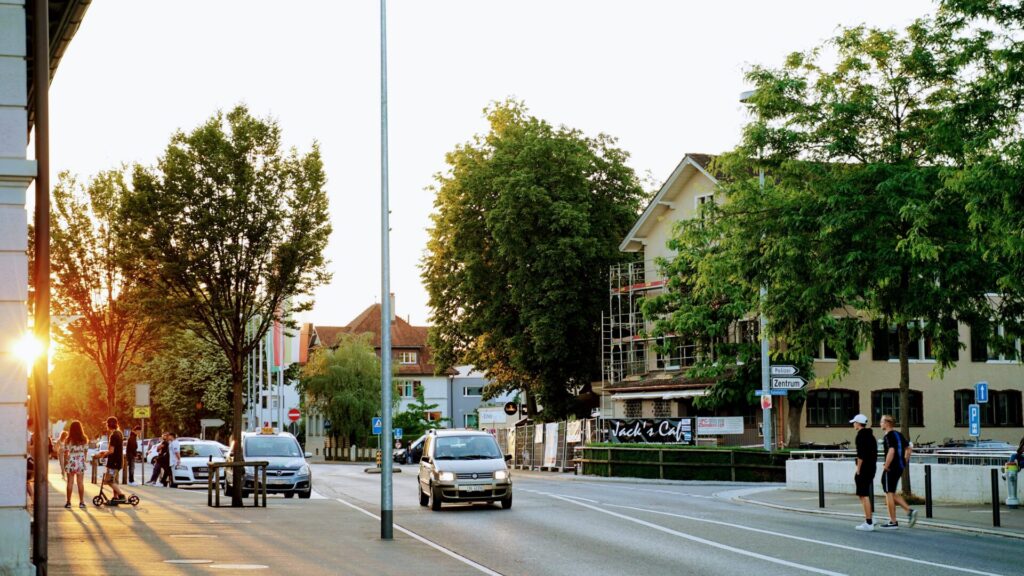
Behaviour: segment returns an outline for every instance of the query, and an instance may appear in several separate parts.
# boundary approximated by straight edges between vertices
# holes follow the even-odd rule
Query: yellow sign
[[[150,418],[151,416],[151,408],[148,406],[135,406],[134,409],[133,416],[135,419]]]

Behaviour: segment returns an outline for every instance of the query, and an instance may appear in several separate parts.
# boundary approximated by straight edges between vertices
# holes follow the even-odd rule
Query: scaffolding
[[[651,323],[645,321],[640,307],[643,299],[662,290],[665,284],[664,279],[649,279],[646,273],[654,267],[641,261],[612,265],[609,272],[609,303],[608,312],[602,314],[602,361],[604,382],[612,384],[648,373],[647,351],[651,344]]]

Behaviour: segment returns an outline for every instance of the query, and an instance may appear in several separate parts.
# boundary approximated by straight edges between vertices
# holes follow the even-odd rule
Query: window
[[[1017,338],[1010,342],[1003,342],[1002,350],[992,346],[988,342],[992,327],[971,326],[971,362],[1013,362],[1022,358],[1021,338]],[[1007,337],[1005,326],[999,325],[995,327],[997,337],[1004,339]]]
[[[625,408],[626,418],[638,418],[642,417],[642,401],[638,399],[625,400]]]
[[[421,382],[417,380],[401,380],[397,382],[397,393],[400,398],[415,398],[421,387]]]
[[[440,421],[442,418],[441,412],[437,411],[430,411],[425,413],[426,420],[432,422]]]
[[[483,388],[481,387],[463,387],[463,397],[477,397],[482,396],[482,392]]]
[[[899,404],[899,389],[890,389],[888,390],[880,390],[872,392],[872,422],[877,425],[882,415],[887,414],[892,415],[895,420],[895,426],[900,426],[902,414]],[[923,401],[921,391],[909,390],[910,406],[910,426],[924,426],[923,419]]]
[[[464,414],[464,427],[470,429],[476,429],[478,426],[478,418],[477,414]]]
[[[670,400],[658,399],[654,401],[654,417],[659,418],[666,418],[671,417],[671,405]]]
[[[980,404],[980,421],[982,428],[989,427],[1021,427],[1024,423],[1022,416],[1022,395],[1020,391],[1012,390],[989,390],[989,402]],[[954,409],[955,427],[965,427],[969,426],[968,411],[968,406],[974,402],[975,392],[972,388],[954,391]]]
[[[822,341],[819,345],[815,358],[821,360],[838,360],[838,353],[826,342]],[[852,340],[847,343],[847,349],[849,354],[850,360],[859,360],[859,355],[856,350],[854,342]]]
[[[410,365],[417,364],[418,356],[416,351],[398,351],[395,356],[399,364],[406,365]]]
[[[704,205],[713,203],[714,194],[705,194],[696,196],[695,201],[695,210],[699,213],[704,206]]]
[[[693,366],[696,361],[696,345],[692,342],[687,341],[677,338],[659,338],[657,342],[656,351],[656,365],[658,369],[676,369]]]
[[[872,360],[899,360],[899,340],[896,326],[883,327],[879,322],[875,321],[872,325],[873,336],[872,345]],[[914,321],[909,324],[911,335],[907,347],[907,357],[913,361],[931,361],[936,359],[931,335],[923,334],[918,338],[914,338],[914,332],[919,331],[920,321]],[[952,353],[954,361],[958,359],[958,351],[954,349]]]
[[[806,399],[807,427],[847,426],[851,417],[859,412],[859,395],[857,391],[841,389],[822,389],[809,391]]]

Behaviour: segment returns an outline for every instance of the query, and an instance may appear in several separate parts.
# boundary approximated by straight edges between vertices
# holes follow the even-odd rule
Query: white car
[[[181,459],[179,465],[172,465],[173,481],[175,485],[207,484],[209,475],[209,463],[214,462],[225,462],[222,450],[217,442],[198,440],[179,441]],[[223,471],[221,471],[221,480],[223,477]]]

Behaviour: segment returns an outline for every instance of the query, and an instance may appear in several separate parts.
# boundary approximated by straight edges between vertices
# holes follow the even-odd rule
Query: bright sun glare
[[[11,348],[12,354],[21,359],[30,371],[36,359],[43,353],[43,344],[30,332],[26,332],[20,338],[13,342]]]

